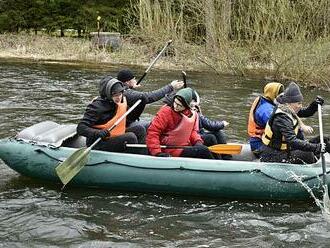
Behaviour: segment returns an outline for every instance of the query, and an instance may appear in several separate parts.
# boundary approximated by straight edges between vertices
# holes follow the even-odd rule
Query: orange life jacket
[[[116,121],[127,111],[127,102],[125,97],[123,97],[123,99],[122,103],[118,103],[117,105],[117,109],[116,113],[112,119],[111,119],[107,122],[103,124],[93,126],[94,128],[103,129],[107,129],[111,128]],[[126,125],[126,116],[115,128],[110,131],[110,133],[111,137],[115,137],[121,135],[125,133]]]
[[[197,119],[197,115],[194,110],[193,112],[192,110],[192,115],[191,117],[185,116],[187,115],[182,114],[182,118],[178,126],[174,129],[165,133],[161,140],[161,145],[171,145],[184,146],[191,145],[190,142],[190,137],[192,132],[194,128],[197,128],[198,123]],[[179,157],[184,149],[164,149],[164,152],[169,153],[173,156],[175,157]]]
[[[250,110],[248,122],[248,133],[249,137],[254,137],[259,138],[261,139],[264,132],[264,128],[259,126],[255,121],[254,116],[256,109],[261,99],[260,95],[259,97],[256,98],[253,103]]]

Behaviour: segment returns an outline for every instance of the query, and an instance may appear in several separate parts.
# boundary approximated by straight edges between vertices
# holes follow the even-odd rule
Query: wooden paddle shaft
[[[182,71],[182,75],[184,84],[184,88],[188,87],[187,86],[186,75],[185,71]]]

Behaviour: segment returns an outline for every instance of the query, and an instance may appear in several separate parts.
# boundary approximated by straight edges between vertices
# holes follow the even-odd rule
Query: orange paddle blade
[[[242,149],[242,145],[240,144],[219,144],[211,146],[208,147],[209,151],[214,152],[212,153],[223,154],[238,154],[240,153]]]

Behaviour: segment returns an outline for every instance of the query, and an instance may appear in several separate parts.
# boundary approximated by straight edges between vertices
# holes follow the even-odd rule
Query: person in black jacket
[[[124,85],[118,80],[109,76],[107,76],[100,80],[99,93],[99,97],[95,98],[87,107],[83,117],[77,127],[77,134],[87,137],[86,142],[87,146],[89,146],[98,138],[102,139],[94,148],[94,149],[107,151],[118,152],[126,151],[125,143],[144,143],[146,133],[144,127],[137,125],[133,127],[127,127],[128,123],[133,122],[143,111],[146,99],[142,96],[136,100],[126,96],[124,91],[125,89]],[[142,99],[141,103],[121,122],[117,126],[117,127],[110,132],[108,130],[113,124],[124,113],[139,99]]]
[[[142,85],[137,85],[137,82],[133,73],[133,72],[127,69],[122,69],[124,70],[119,71],[117,75],[117,79],[122,82],[125,86],[125,95],[129,98],[135,100],[142,98],[145,98],[146,100],[145,104],[150,104],[158,101],[163,98],[168,94],[174,93],[178,90],[182,88],[184,85],[183,81],[174,80],[169,84],[159,89],[148,92],[143,92],[135,90]],[[146,129],[149,125],[151,121],[139,121],[140,116],[136,116],[136,118],[129,123],[129,126],[138,125],[143,125]]]
[[[223,121],[217,120],[212,120],[202,114],[200,104],[200,98],[196,90],[193,91],[192,101],[190,105],[190,106],[192,110],[197,112],[198,113],[199,125],[199,133],[201,136],[206,146],[210,146],[218,144],[225,144],[227,143],[227,139],[223,129],[230,124],[228,122],[224,120]],[[232,159],[232,155],[222,154],[221,156],[218,154],[213,154],[213,156],[217,159],[221,159],[228,160]]]
[[[308,164],[316,162],[321,152],[330,152],[330,145],[328,139],[325,145],[320,143],[319,138],[314,138],[312,142],[305,140],[301,134],[299,136],[299,127],[303,124],[297,114],[300,113],[302,117],[305,113],[307,116],[313,112],[313,106],[308,110],[301,112],[303,97],[297,84],[292,81],[290,84],[278,100],[279,104],[274,110],[269,120],[266,125],[265,131],[262,137],[263,145],[261,149],[261,156],[260,160],[263,162],[279,162],[299,164],[307,163]]]

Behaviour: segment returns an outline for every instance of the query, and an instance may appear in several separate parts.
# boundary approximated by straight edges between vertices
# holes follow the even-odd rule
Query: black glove
[[[97,136],[96,134],[97,138],[101,138],[103,141],[106,137],[110,137],[110,134],[108,130],[100,130],[97,134]]]
[[[158,157],[171,157],[171,155],[167,153],[161,152],[155,155]]]
[[[324,143],[323,147],[321,143],[317,143],[319,144],[316,144],[316,150],[314,150],[318,153],[326,153],[326,152],[330,153],[330,143]]]
[[[319,103],[321,106],[324,104],[324,100],[321,96],[317,96],[313,102],[314,105],[315,103],[316,107]]]
[[[325,151],[328,153],[330,153],[330,143],[326,143]]]

